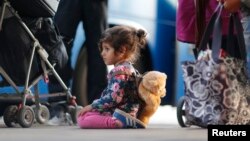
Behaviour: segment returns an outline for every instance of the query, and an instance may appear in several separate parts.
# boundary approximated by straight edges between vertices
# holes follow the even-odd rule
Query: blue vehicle
[[[149,70],[156,70],[164,72],[168,75],[167,84],[167,95],[162,101],[162,105],[169,104],[175,105],[175,56],[176,44],[175,27],[177,0],[109,0],[108,11],[108,18],[109,26],[124,25],[128,25],[133,26],[137,28],[142,28],[146,30],[148,34],[146,49],[142,50],[142,56],[138,62],[135,65],[140,72],[142,73]],[[73,51],[73,56],[72,63],[75,68],[75,78],[73,78],[73,91],[77,91],[78,95],[76,94],[78,100],[82,100],[81,103],[87,103],[86,86],[86,78],[87,74],[86,69],[86,57],[87,55],[84,47],[81,49],[83,42],[84,42],[83,33],[79,27],[74,44]]]

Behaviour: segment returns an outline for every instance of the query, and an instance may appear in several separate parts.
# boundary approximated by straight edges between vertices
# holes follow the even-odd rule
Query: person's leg
[[[56,13],[54,19],[54,21],[59,30],[60,35],[63,37],[64,44],[65,44],[69,59],[67,63],[64,68],[58,69],[55,68],[57,72],[67,87],[70,87],[70,79],[71,81],[73,71],[71,67],[71,52],[73,44],[73,40],[75,36],[77,28],[82,16],[80,15],[82,14],[81,10],[80,0],[60,0],[60,2]],[[50,93],[62,92],[64,91],[62,87],[58,81],[56,80],[54,76],[50,76],[50,81],[48,85],[49,94]],[[59,115],[63,112],[65,112],[61,109],[55,108],[54,107],[53,105],[50,109],[51,114],[51,118],[55,117]],[[66,96],[56,96],[54,97],[49,97],[48,100],[49,103],[52,103],[66,100]]]
[[[63,37],[72,38],[74,38],[76,31],[78,25],[82,17],[82,5],[81,0],[60,0],[60,2],[56,13],[54,18],[55,22],[58,26],[60,32]]]
[[[86,43],[88,56],[87,61],[88,59],[88,76],[87,81],[88,87],[87,85],[88,93],[88,102],[92,103],[91,102],[95,99],[98,98],[103,90],[106,86],[107,84],[106,79],[107,69],[100,54],[98,47],[98,43],[101,35],[107,27],[107,0],[85,0],[81,2],[83,2],[84,9],[83,17],[84,23],[84,27],[86,38]]]
[[[73,40],[75,36],[77,28],[82,16],[81,15],[81,8],[80,1],[82,0],[61,0],[54,18],[55,23],[57,26],[61,35],[63,38],[64,43],[66,47],[69,58],[67,65],[64,68],[60,69],[56,69],[59,75],[67,86],[69,87],[70,85],[70,80],[72,76],[73,71],[71,67],[71,52],[73,44]],[[50,77],[51,83],[49,83],[49,91],[50,93],[57,92],[61,92],[64,90],[63,89],[59,83],[54,79],[56,78],[52,76]],[[49,101],[57,101],[60,99],[54,98],[50,98]]]
[[[247,70],[249,77],[250,75],[250,16],[248,16],[243,18],[242,19],[242,24],[244,32],[243,31],[244,35],[245,42],[247,54]]]
[[[84,128],[91,129],[89,128],[96,129],[107,129],[122,128],[122,123],[118,120],[109,115],[102,115],[98,112],[87,112],[87,113],[77,119],[78,125],[80,128]]]

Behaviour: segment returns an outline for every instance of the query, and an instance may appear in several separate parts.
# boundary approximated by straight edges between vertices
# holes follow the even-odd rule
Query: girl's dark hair
[[[130,61],[132,62],[136,61],[140,54],[140,48],[142,48],[145,46],[146,40],[146,33],[144,30],[140,29],[136,29],[133,27],[123,25],[121,26],[115,26],[106,30],[102,35],[99,44],[99,48],[102,52],[102,47],[101,47],[103,42],[108,43],[114,48],[116,54],[117,53],[122,51],[122,47],[125,47],[126,49],[125,57]]]

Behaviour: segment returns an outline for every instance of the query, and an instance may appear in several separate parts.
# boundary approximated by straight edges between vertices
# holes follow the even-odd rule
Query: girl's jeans
[[[116,126],[116,123],[117,119],[113,118],[112,115],[105,115],[101,114],[98,112],[88,112],[86,113],[82,116],[77,118],[78,126],[81,128],[95,128],[95,129],[99,128],[103,129],[108,128],[112,129],[115,128],[120,128]]]
[[[247,56],[247,70],[249,77],[250,75],[250,16],[246,16],[248,17],[243,17],[241,21],[242,21],[242,24],[244,32],[244,37],[246,46]]]

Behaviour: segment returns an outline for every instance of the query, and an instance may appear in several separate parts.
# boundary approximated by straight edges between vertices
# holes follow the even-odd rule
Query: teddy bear
[[[138,92],[139,96],[142,101],[141,108],[138,115],[138,119],[144,123],[146,125],[148,125],[149,121],[152,116],[156,111],[160,105],[161,101],[161,98],[165,97],[166,93],[166,87],[167,75],[164,73],[157,71],[150,71],[148,72],[142,76],[142,79],[138,87]]]

